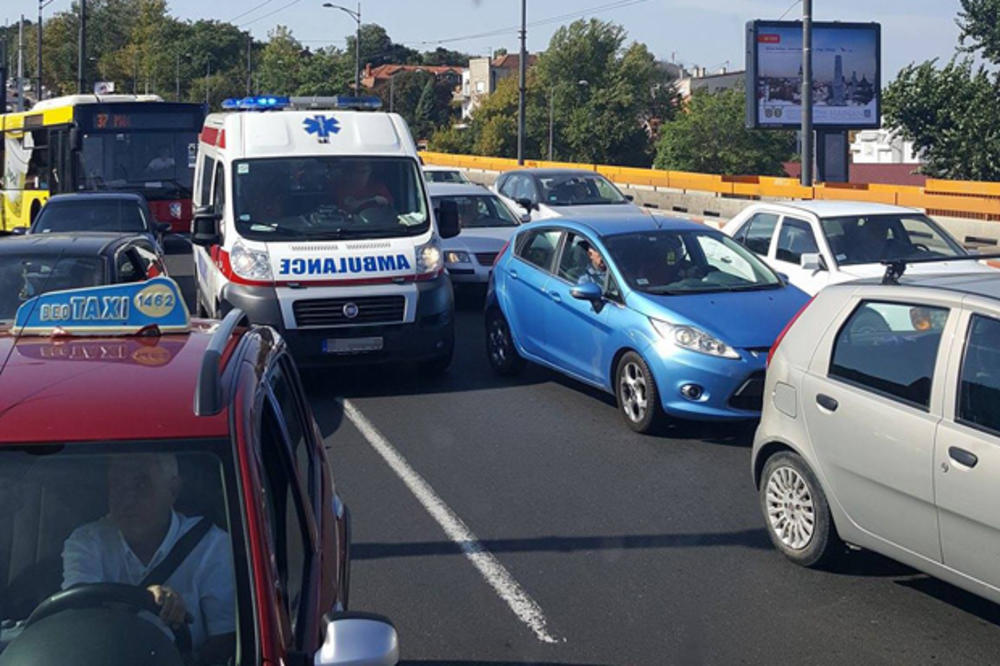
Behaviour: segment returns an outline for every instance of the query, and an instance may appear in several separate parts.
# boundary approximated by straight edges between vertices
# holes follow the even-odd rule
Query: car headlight
[[[240,242],[235,242],[230,255],[230,264],[234,273],[239,277],[250,280],[261,281],[273,281],[273,277],[268,252],[249,249]]]
[[[736,350],[714,337],[695,327],[686,325],[676,325],[660,320],[650,318],[650,322],[659,335],[677,346],[688,350],[722,358],[739,359],[740,356]]]
[[[461,251],[448,250],[444,252],[446,264],[454,264],[471,263],[470,253]]]
[[[416,254],[417,270],[418,274],[438,273],[443,268],[442,255],[439,243],[436,239],[416,248]]]

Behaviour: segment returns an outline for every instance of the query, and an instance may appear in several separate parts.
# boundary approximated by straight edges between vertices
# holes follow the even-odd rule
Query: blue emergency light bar
[[[240,98],[228,98],[222,101],[222,108],[232,110],[273,110],[286,108],[291,105],[288,96],[262,95]]]
[[[25,301],[18,309],[15,316],[14,329],[18,334],[31,335],[67,334],[72,335],[130,335],[145,330],[161,332],[186,332],[189,328],[189,315],[177,284],[170,278],[159,276],[143,282],[109,285],[45,293]]]

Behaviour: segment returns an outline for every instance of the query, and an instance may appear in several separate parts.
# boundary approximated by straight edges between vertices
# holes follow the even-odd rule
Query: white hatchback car
[[[725,225],[723,231],[767,261],[775,270],[787,276],[790,282],[811,295],[828,285],[863,278],[880,276],[883,271],[882,260],[966,256],[968,252],[940,226],[919,210],[875,203],[838,201],[798,201],[794,202],[763,202],[749,206]],[[910,269],[913,273],[987,271],[994,269],[965,261],[934,263],[932,268],[915,265]]]
[[[461,230],[458,236],[443,240],[442,247],[446,267],[453,284],[475,283],[484,285],[488,282],[495,258],[517,229],[521,222],[528,220],[527,216],[518,216],[494,193],[479,185],[450,183],[428,183],[428,194],[436,210],[442,200],[452,201],[457,205]]]
[[[874,279],[832,286],[819,293],[789,325],[772,347],[764,391],[765,401],[752,452],[752,471],[767,529],[775,546],[793,561],[806,566],[821,565],[843,551],[843,542],[878,552],[996,602],[1000,602],[1000,407],[1000,272],[911,276],[884,284]]]

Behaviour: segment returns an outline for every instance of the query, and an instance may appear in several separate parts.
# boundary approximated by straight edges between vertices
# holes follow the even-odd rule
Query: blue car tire
[[[660,403],[660,399],[653,375],[645,361],[638,353],[630,351],[621,356],[615,372],[615,393],[620,412],[627,425],[634,431],[646,434],[655,432],[663,426],[667,418]]]
[[[486,312],[486,351],[491,366],[498,375],[505,376],[512,376],[518,374],[524,366],[524,360],[519,354],[513,341],[509,326],[505,318],[498,308],[492,308]]]

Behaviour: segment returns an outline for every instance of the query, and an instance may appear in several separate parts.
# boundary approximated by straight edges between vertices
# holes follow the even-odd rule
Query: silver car
[[[845,543],[880,553],[992,600],[1000,603],[1000,291],[1000,273],[971,272],[869,280],[829,286],[813,299],[775,342],[767,371],[762,418],[753,445],[752,468],[767,529],[775,546],[790,559],[804,566],[823,565],[843,552]]]

